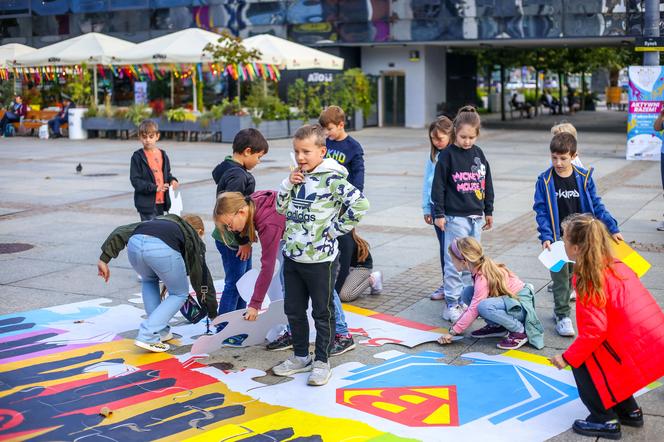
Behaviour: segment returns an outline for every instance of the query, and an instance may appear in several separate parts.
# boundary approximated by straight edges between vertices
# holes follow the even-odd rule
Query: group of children
[[[549,249],[553,242],[562,240],[570,261],[560,272],[551,272],[556,332],[562,336],[573,337],[575,333],[570,316],[572,293],[579,297],[576,311],[579,336],[563,354],[549,359],[559,370],[571,364],[581,400],[591,413],[588,417],[574,421],[573,430],[579,434],[617,439],[621,438],[621,425],[643,426],[643,414],[633,396],[636,391],[664,375],[664,313],[633,271],[613,257],[611,243],[624,240],[615,221],[597,194],[591,170],[584,169],[577,155],[577,136],[575,128],[569,122],[553,126],[550,146],[551,166],[539,176],[536,183],[533,206],[542,248]],[[454,324],[437,340],[441,345],[450,344],[480,316],[486,321],[485,326],[470,333],[473,338],[502,337],[497,346],[502,349],[514,350],[529,342],[537,348],[543,348],[543,328],[535,311],[533,286],[523,282],[504,265],[496,263],[484,253],[480,242],[482,230],[490,229],[493,223],[493,190],[490,167],[482,150],[474,144],[480,132],[480,117],[471,107],[463,107],[453,120],[440,116],[428,127],[431,150],[426,162],[422,203],[425,223],[434,224],[439,243],[443,284],[429,296],[433,300],[445,300],[442,317]]]

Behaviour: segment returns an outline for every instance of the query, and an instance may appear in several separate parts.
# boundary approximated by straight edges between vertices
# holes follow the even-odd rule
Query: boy
[[[348,170],[347,181],[363,193],[364,187],[364,175],[365,171],[363,154],[363,150],[359,142],[345,132],[345,112],[338,106],[331,105],[325,108],[319,116],[319,123],[325,130],[327,135],[326,142],[327,153],[325,158],[332,158]],[[336,278],[334,299],[337,312],[334,344],[331,355],[338,355],[353,349],[355,345],[351,334],[349,333],[338,294],[341,290],[350,271],[350,264],[354,248],[354,241],[350,233],[338,237],[339,249],[339,265],[338,274]],[[374,278],[376,282],[371,289],[383,284],[380,280],[380,272],[374,272]]]
[[[267,141],[259,131],[253,128],[240,130],[234,138],[232,147],[233,153],[216,166],[212,172],[212,176],[217,186],[216,195],[229,191],[239,192],[246,196],[251,195],[255,190],[255,179],[249,171],[259,164],[262,157],[268,152],[269,148]],[[237,281],[252,267],[251,256],[251,244],[248,238],[229,232],[221,233],[216,227],[211,235],[215,240],[215,244],[221,256],[225,274],[223,294],[220,300],[218,314],[246,308],[246,303],[240,296],[236,286]]]
[[[295,156],[298,166],[281,185],[277,200],[277,211],[286,216],[286,222],[283,272],[286,295],[284,309],[289,321],[295,355],[271,369],[276,376],[290,376],[296,373],[311,371],[307,384],[316,386],[325,385],[330,378],[330,366],[328,360],[333,341],[331,335],[334,326],[333,279],[336,272],[338,248],[336,238],[350,232],[369,208],[369,203],[359,190],[346,180],[347,171],[334,160],[326,158],[325,136],[323,128],[318,125],[304,125],[295,132],[293,143]],[[312,313],[316,329],[315,357],[313,361],[309,355],[309,327],[307,319],[307,309],[310,298],[312,305]],[[340,215],[342,206],[347,209]]]
[[[577,146],[576,139],[571,133],[564,133],[555,134],[550,143],[552,166],[539,176],[536,185],[533,208],[536,213],[539,236],[543,248],[549,249],[552,243],[562,239],[561,223],[568,216],[577,213],[590,213],[605,224],[615,241],[623,240],[616,221],[606,209],[597,194],[592,175],[592,169],[586,170],[573,165]],[[570,297],[572,290],[571,277],[573,273],[573,265],[568,263],[558,272],[551,272],[555,308],[556,330],[560,336],[573,337],[575,333],[570,316]]]
[[[158,124],[152,120],[145,120],[139,125],[138,132],[143,148],[135,151],[132,156],[130,166],[130,181],[135,190],[134,195],[134,203],[142,221],[151,220],[169,211],[171,203],[168,190],[171,185],[175,190],[179,184],[176,178],[171,174],[170,161],[165,151],[157,148],[156,144],[160,138]]]

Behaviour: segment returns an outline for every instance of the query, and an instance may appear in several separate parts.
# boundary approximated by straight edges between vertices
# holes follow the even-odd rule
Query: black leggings
[[[583,364],[578,368],[572,368],[573,373],[579,394],[581,400],[591,413],[586,420],[597,423],[603,423],[617,418],[619,414],[626,415],[636,410],[638,405],[633,396],[631,396],[608,410],[604,407],[599,394],[594,384],[585,364]]]

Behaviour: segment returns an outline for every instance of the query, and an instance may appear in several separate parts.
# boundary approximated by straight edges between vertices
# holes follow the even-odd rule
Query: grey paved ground
[[[112,263],[111,284],[105,284],[97,277],[95,265],[101,242],[116,225],[137,221],[128,176],[129,158],[138,141],[91,140],[74,142],[65,139],[43,141],[32,138],[0,139],[0,243],[29,243],[35,248],[17,254],[0,254],[0,314],[84,300],[103,296],[122,302],[141,290],[124,254]],[[440,282],[437,242],[432,228],[423,223],[420,207],[422,172],[428,148],[425,131],[371,128],[354,134],[366,149],[366,193],[373,207],[358,231],[371,242],[375,265],[385,276],[384,295],[361,298],[354,304],[437,326],[447,325],[440,319],[441,305],[425,298]],[[549,275],[536,259],[539,249],[531,207],[535,178],[548,165],[548,121],[524,120],[482,131],[479,141],[491,163],[496,193],[495,228],[482,237],[492,256],[509,265],[521,278],[534,284],[539,292],[537,306],[547,332],[547,346],[538,353],[549,356],[559,352],[572,342],[554,335],[551,296],[546,291]],[[625,134],[605,129],[625,126],[625,113],[601,112],[565,117],[585,128],[579,135],[582,162],[596,168],[595,178],[607,206],[618,220],[624,234],[653,266],[643,281],[664,306],[664,279],[659,271],[664,263],[664,233],[654,230],[664,211],[658,164],[624,161]],[[162,142],[170,157],[174,173],[182,183],[185,211],[201,214],[210,230],[214,188],[209,171],[230,151],[228,144]],[[290,140],[271,141],[270,152],[255,172],[258,189],[275,188],[288,172]],[[627,440],[659,440],[664,427],[664,387],[639,399],[647,414],[646,428],[637,431],[627,428],[623,432]],[[248,349],[225,349],[212,356],[212,360],[267,370],[284,355]],[[496,354],[495,344],[468,339],[442,350],[451,363],[468,350]],[[334,360],[335,365],[349,361],[376,363],[372,355],[381,349],[360,348]],[[208,237],[208,261],[215,276],[223,277],[220,258]],[[585,440],[568,431],[553,440]],[[442,351],[437,345],[429,344],[413,349],[418,352],[425,349]],[[75,166],[80,162],[84,173],[76,175]],[[261,381],[274,382],[268,375]]]

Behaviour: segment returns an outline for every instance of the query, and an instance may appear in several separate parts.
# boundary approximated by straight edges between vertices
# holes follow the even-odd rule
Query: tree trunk
[[[535,102],[534,104],[535,108],[534,115],[538,117],[539,101],[539,71],[536,67],[535,70]]]
[[[563,74],[562,72],[558,72],[559,93],[559,114],[562,115],[563,113],[563,98],[564,100],[563,93]]]
[[[486,85],[487,99],[487,103],[490,98],[491,92],[491,81],[493,65],[491,64],[486,66]]]
[[[582,86],[581,105],[581,110],[584,111],[586,110],[586,91],[585,76],[585,72],[582,72],[581,77]]]
[[[500,95],[501,120],[502,121],[506,121],[505,102],[505,70],[503,65],[501,63],[500,68],[500,82],[501,86]]]

